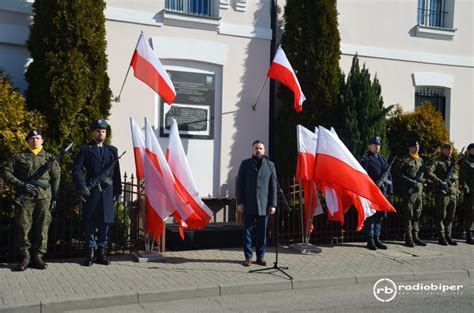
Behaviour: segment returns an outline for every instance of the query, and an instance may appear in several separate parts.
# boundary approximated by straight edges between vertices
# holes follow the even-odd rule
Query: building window
[[[451,6],[450,0],[418,0],[418,25],[427,27],[446,28],[452,28],[452,23],[449,23],[450,18],[448,8],[452,7]]]
[[[446,97],[445,93],[446,93],[444,88],[424,87],[419,87],[415,92],[415,107],[419,106],[423,103],[429,102],[432,105],[440,112],[446,121]]]
[[[165,0],[165,11],[187,15],[202,17],[213,18],[218,18],[219,14],[219,1],[215,0]]]

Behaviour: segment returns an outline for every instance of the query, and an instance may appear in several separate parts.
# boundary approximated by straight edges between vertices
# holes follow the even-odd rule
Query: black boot
[[[86,252],[87,254],[86,259],[83,263],[82,265],[88,267],[93,265],[94,261],[94,248],[87,248]]]
[[[446,234],[446,237],[445,235],[447,243],[450,245],[456,246],[457,244],[457,243],[454,239],[453,240],[449,234]]]
[[[413,240],[414,243],[419,246],[425,246],[427,245],[426,242],[425,242],[419,238],[417,233],[414,233]]]
[[[471,231],[467,231],[466,234],[466,243],[469,244],[473,245],[474,243],[473,237],[472,236]]]
[[[48,265],[44,262],[41,256],[37,255],[35,257],[34,255],[31,261],[31,267],[33,268],[42,270],[47,269]]]
[[[449,245],[448,244],[444,235],[442,234],[441,234],[437,237],[439,237],[438,242],[438,244],[445,246]]]
[[[105,254],[105,247],[99,246],[98,249],[97,254],[97,258],[96,262],[97,264],[108,265],[111,263],[106,257]]]
[[[412,237],[408,235],[405,235],[405,246],[410,247],[414,247],[415,245],[414,241]]]
[[[30,262],[30,258],[25,256],[23,257],[22,257],[20,261],[14,269],[16,271],[25,271],[28,267]]]
[[[377,250],[377,248],[374,241],[374,237],[373,236],[369,236],[367,239],[367,248],[371,250]]]
[[[374,239],[375,246],[379,249],[386,250],[387,248],[387,246],[381,242],[378,236],[375,236]]]

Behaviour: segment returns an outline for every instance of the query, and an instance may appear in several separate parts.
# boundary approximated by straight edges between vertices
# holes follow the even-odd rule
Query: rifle
[[[422,183],[425,182],[420,180],[424,180],[423,176],[432,159],[438,153],[439,149],[439,146],[435,151],[423,164],[419,169],[417,173],[413,179],[412,180],[416,184],[408,189],[408,194],[411,195],[419,191],[418,184],[418,183]]]
[[[56,155],[48,159],[47,162],[40,166],[24,183],[27,184],[31,184],[35,186],[46,190],[49,186],[49,182],[41,179],[44,174],[51,169],[55,161],[62,157],[66,152],[70,150],[73,145],[72,141],[70,144]],[[15,201],[19,206],[23,206],[24,203],[25,193],[21,194]],[[31,195],[37,196],[36,192]]]
[[[382,187],[384,183],[387,183],[388,185],[392,185],[392,181],[388,179],[388,177],[391,171],[391,169],[393,165],[397,158],[397,156],[395,156],[392,160],[387,168],[377,181],[376,184],[380,189]]]
[[[121,158],[126,152],[125,150],[118,158],[114,160],[100,171],[98,174],[91,179],[86,187],[89,191],[89,192],[96,187],[97,187],[100,192],[102,192],[102,189],[101,184],[104,182],[109,185],[112,185],[112,181],[109,176],[115,165]],[[81,194],[80,199],[84,202],[88,201]]]
[[[455,169],[458,159],[459,158],[453,159],[455,158],[452,159],[448,173],[448,174],[443,182],[443,186],[441,188],[441,192],[445,195],[447,194],[449,190],[452,186],[454,179]],[[465,147],[463,147],[459,155],[458,156],[462,155],[464,151]]]

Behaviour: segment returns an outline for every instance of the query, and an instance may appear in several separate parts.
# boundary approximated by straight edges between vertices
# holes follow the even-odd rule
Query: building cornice
[[[341,43],[341,53],[344,55],[353,55],[357,54],[362,57],[374,58],[391,60],[420,63],[440,65],[473,68],[474,66],[474,57],[450,55],[437,54],[425,52],[408,50],[404,50],[358,45]]]

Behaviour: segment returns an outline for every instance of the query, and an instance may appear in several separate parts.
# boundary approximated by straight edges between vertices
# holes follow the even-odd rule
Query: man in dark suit
[[[265,148],[263,142],[256,140],[252,145],[252,157],[243,161],[240,166],[237,181],[237,210],[244,215],[244,253],[245,257],[244,266],[250,266],[253,252],[252,245],[252,238],[255,229],[256,232],[256,245],[257,263],[264,266],[267,264],[264,257],[266,246],[266,232],[268,216],[275,213],[277,204],[277,186],[276,173],[274,165],[265,155]]]
[[[371,179],[375,182],[379,180],[389,167],[387,160],[380,154],[381,138],[380,136],[369,137],[368,144],[368,152],[364,155],[360,161],[361,165],[367,172]],[[387,246],[380,241],[380,236],[383,218],[386,217],[386,212],[377,211],[365,220],[365,230],[367,237],[367,248],[371,250],[383,249],[387,249]],[[385,196],[392,192],[392,186],[384,182],[379,188]],[[389,180],[391,180],[391,176],[389,173]]]
[[[107,178],[96,187],[89,190],[87,186],[88,182],[103,170],[116,161],[118,157],[117,149],[113,146],[104,143],[107,133],[108,124],[103,120],[95,120],[91,126],[93,140],[87,144],[81,145],[79,153],[73,165],[73,176],[76,186],[82,197],[86,201],[83,207],[83,214],[85,233],[85,245],[87,253],[87,257],[83,265],[90,266],[95,262],[99,264],[107,265],[111,263],[105,256],[105,250],[107,243],[107,235],[108,225],[114,222],[114,212],[113,203],[122,192],[121,185],[121,177],[119,165],[117,161],[114,167],[106,174]],[[94,258],[95,251],[97,248],[97,259]],[[96,239],[96,230],[97,232],[97,242]]]

